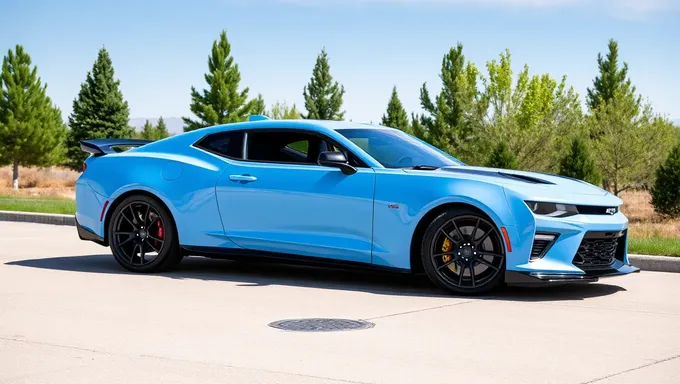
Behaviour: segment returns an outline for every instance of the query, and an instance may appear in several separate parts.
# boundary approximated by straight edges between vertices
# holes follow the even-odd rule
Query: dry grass
[[[12,190],[12,171],[11,167],[0,167],[0,195],[13,196],[29,196],[52,197],[60,197],[75,198],[74,187],[80,173],[66,169],[57,167],[39,168],[30,168],[20,167],[19,172],[19,185],[20,189],[17,191]]]
[[[663,238],[680,239],[680,220],[677,219],[673,220],[665,219],[656,214],[651,203],[651,195],[646,191],[629,191],[622,193],[621,198],[625,201],[621,211],[628,217],[630,222],[629,227],[629,233],[631,238]]]

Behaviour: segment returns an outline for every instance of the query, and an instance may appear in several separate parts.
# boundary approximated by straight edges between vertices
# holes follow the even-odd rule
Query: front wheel
[[[475,294],[487,292],[497,287],[503,282],[505,269],[505,249],[499,231],[490,219],[471,209],[451,209],[434,219],[425,232],[422,243],[421,254],[424,269],[429,278],[438,286],[452,292],[462,294]]]
[[[167,209],[155,199],[144,195],[130,196],[120,203],[113,212],[108,229],[108,236],[111,249],[116,261],[125,268],[134,272],[155,272],[169,269],[179,263],[182,258],[178,243],[176,230],[171,216]]]

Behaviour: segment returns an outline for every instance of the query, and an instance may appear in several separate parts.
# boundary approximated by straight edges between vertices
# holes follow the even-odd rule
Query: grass
[[[647,255],[660,255],[680,257],[680,239],[676,238],[655,238],[629,238],[629,253]]]
[[[62,198],[34,197],[30,197],[11,195],[0,195],[0,210],[11,211],[17,211],[43,213],[66,214],[75,214],[76,207],[73,199]]]

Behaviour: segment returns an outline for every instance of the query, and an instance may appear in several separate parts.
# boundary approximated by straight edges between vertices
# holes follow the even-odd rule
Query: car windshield
[[[365,129],[339,129],[338,132],[362,149],[386,168],[434,167],[465,165],[453,157],[414,137],[396,129]]]

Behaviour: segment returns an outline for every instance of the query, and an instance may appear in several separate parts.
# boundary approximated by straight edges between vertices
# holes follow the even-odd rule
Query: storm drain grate
[[[292,319],[276,321],[269,324],[270,327],[289,331],[308,332],[327,332],[342,331],[359,330],[373,328],[375,324],[373,323],[361,320],[338,319],[326,318],[310,318],[306,319]]]

